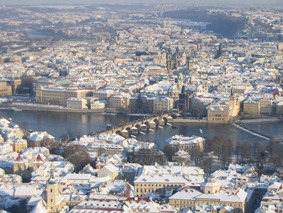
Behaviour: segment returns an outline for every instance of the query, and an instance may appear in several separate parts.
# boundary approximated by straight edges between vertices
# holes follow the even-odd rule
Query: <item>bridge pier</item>
[[[103,133],[114,134],[116,133],[123,136],[124,137],[130,137],[132,133],[133,134],[138,134],[142,131],[143,132],[152,131],[160,125],[166,125],[173,120],[170,114],[162,114],[164,115],[159,115],[157,116],[144,119],[140,119],[136,121],[125,124],[125,125],[114,127],[113,126],[111,130],[107,130],[100,132]]]
[[[156,124],[152,119],[149,123],[150,128],[156,128]]]
[[[128,130],[125,129],[121,131],[121,135],[126,138],[130,137],[129,136],[129,134]]]

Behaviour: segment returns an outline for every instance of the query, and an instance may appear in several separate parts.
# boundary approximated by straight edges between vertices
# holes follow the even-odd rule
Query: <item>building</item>
[[[121,94],[117,95],[114,95],[109,98],[109,107],[114,110],[120,111],[124,111],[129,109],[128,108],[130,103],[130,96],[127,94]]]
[[[141,196],[150,193],[154,193],[162,195],[166,195],[166,191],[176,190],[183,187],[187,184],[188,184],[188,180],[181,176],[174,177],[176,176],[169,174],[155,174],[153,175],[143,175],[139,177],[134,181],[135,185],[135,196]]]
[[[232,118],[231,113],[231,107],[230,109],[229,105],[223,105],[213,104],[209,106],[208,105],[207,112],[208,123],[226,123],[230,122],[231,118]]]
[[[122,153],[123,149],[124,150],[123,146],[122,146],[118,144],[102,142],[96,142],[98,143],[93,143],[87,147],[89,151],[94,152],[95,152],[99,155],[104,154],[117,154]]]
[[[181,53],[178,46],[177,45],[175,52],[172,52],[172,48],[171,50],[170,46],[166,54],[166,66],[168,71],[173,70],[175,70],[182,66],[186,65],[187,63],[188,58],[186,53],[184,52]],[[159,58],[164,56],[162,53],[160,56],[159,54]],[[164,61],[163,57],[162,59],[162,63]]]
[[[243,110],[245,114],[252,115],[258,115],[263,114],[268,115],[272,114],[272,100],[269,98],[257,98],[251,99],[253,98],[248,98],[243,104]]]
[[[282,117],[283,113],[283,101],[282,101],[276,104],[276,115],[281,115]]]
[[[138,213],[142,212],[161,213],[176,213],[176,210],[169,205],[167,204],[159,204],[156,202],[155,202],[150,198],[144,198],[138,197],[140,198],[134,197],[136,198],[128,198],[125,202],[123,207],[125,213]]]
[[[54,213],[59,212],[66,206],[66,199],[63,194],[62,186],[59,184],[55,182],[55,180],[51,179],[54,177],[51,177],[47,184],[47,190],[46,188],[47,194],[47,207],[50,213]]]
[[[88,109],[87,104],[87,100],[83,98],[71,98],[67,99],[67,108],[74,109],[82,110],[83,109]]]
[[[167,73],[167,69],[162,67],[156,66],[148,66],[145,68],[145,72],[149,75],[147,76],[153,76],[161,74],[165,74]]]
[[[95,110],[104,110],[105,108],[105,103],[104,103],[100,101],[96,101],[91,103],[90,104],[90,109]]]
[[[93,96],[99,98],[97,99],[102,100],[110,98],[111,96],[115,94],[116,93],[112,90],[98,90],[94,92],[93,95]]]
[[[11,90],[12,94],[16,94],[18,89],[21,85],[22,83],[21,79],[6,79],[5,81],[7,82],[7,86],[10,86],[12,91]]]
[[[175,194],[169,198],[169,204],[175,207],[180,209],[189,208],[195,209],[196,206],[206,205],[223,206],[230,206],[235,209],[233,212],[240,213],[244,213],[245,209],[247,194],[243,189],[235,189],[227,187],[221,187],[221,184],[216,181],[212,176],[198,186],[191,186],[185,187]]]
[[[175,101],[179,100],[179,94],[180,90],[179,90],[177,85],[174,85],[170,87],[168,91],[168,95],[170,99],[171,98]]]
[[[194,116],[198,117],[202,117],[207,116],[207,108],[214,100],[213,98],[198,96],[200,97],[195,96],[195,97],[190,98],[189,104],[189,110],[192,114]]]
[[[188,98],[187,94],[185,90],[185,86],[183,85],[181,90],[181,94],[180,92],[179,97],[178,108],[182,113],[183,117],[185,117],[185,115],[188,105]]]
[[[16,159],[15,159],[13,167],[13,172],[17,174],[21,174],[24,172],[31,172],[37,169],[45,163],[45,161],[46,157],[39,153],[36,155],[30,156],[28,159],[26,156],[22,156],[20,153]]]
[[[110,177],[113,181],[117,176],[118,178],[119,173],[119,169],[115,166],[112,164],[108,164],[102,168],[99,171],[98,169],[97,176],[100,177]]]
[[[13,148],[10,144],[5,142],[6,143],[1,143],[0,146],[0,155],[5,155],[13,152]]]
[[[47,146],[51,144],[55,141],[55,138],[53,136],[46,132],[31,132],[27,137],[28,148],[29,147],[42,147]]]
[[[0,96],[7,96],[12,95],[12,88],[9,84],[8,86],[8,83],[4,81],[0,81]]]
[[[99,213],[100,212],[112,212],[114,213],[125,212],[123,208],[125,197],[117,196],[116,195],[113,199],[113,196],[106,195],[106,196],[100,198],[86,199],[81,202],[73,208],[70,212],[71,213],[78,213],[95,212]]]
[[[172,156],[172,160],[175,162],[183,163],[187,164],[191,161],[190,160],[191,157],[189,153],[183,150],[179,150]]]
[[[141,175],[137,177],[134,182],[135,186],[135,196],[141,196],[145,194],[152,193],[156,193],[161,195],[165,195],[168,192],[184,187],[186,184],[191,183],[198,184],[202,182],[203,180],[204,171],[197,167],[180,166],[170,165],[166,166],[156,165],[154,166],[144,166]]]
[[[280,41],[277,45],[277,49],[280,51],[283,51],[283,43],[281,42]]]
[[[84,98],[88,95],[87,94],[92,92],[91,90],[71,89],[65,88],[45,87],[41,86],[37,86],[36,89],[36,101],[40,103],[47,104],[53,104],[57,105],[66,106],[67,104],[67,100],[70,98]]]
[[[153,100],[153,113],[164,112],[168,111],[172,109],[173,109],[174,105],[174,100],[171,98],[166,97],[160,98],[158,97]]]
[[[273,114],[272,113],[272,100],[270,99],[264,98],[259,100],[260,108],[260,114],[269,115]]]
[[[255,99],[253,101],[250,97],[249,99],[244,101],[243,104],[243,111],[245,114],[252,115],[259,115],[260,113],[260,105],[259,100]]]
[[[191,153],[197,150],[201,152],[203,151],[204,147],[205,139],[201,137],[195,136],[188,137],[188,136],[179,135],[175,135],[170,138],[165,140],[166,143],[170,146],[176,147],[180,150],[183,150],[189,153]]]
[[[12,145],[13,149],[13,151],[19,153],[25,150],[26,148],[27,150],[27,140],[23,139],[17,139],[13,140],[9,143]]]

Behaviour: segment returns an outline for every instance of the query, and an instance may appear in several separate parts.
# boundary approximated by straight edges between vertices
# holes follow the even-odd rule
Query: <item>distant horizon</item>
[[[200,4],[204,5],[206,4],[209,6],[213,5],[230,6],[234,6],[236,5],[241,6],[245,6],[254,7],[270,5],[271,6],[283,6],[283,0],[236,0],[238,1],[232,0],[215,0],[212,2],[209,0],[200,0],[196,1],[190,0],[79,0],[81,1],[75,0],[58,0],[54,1],[40,0],[0,0],[0,5],[71,5],[78,4],[76,5],[87,4],[114,4],[112,5],[119,4],[160,4],[164,3],[185,4]]]

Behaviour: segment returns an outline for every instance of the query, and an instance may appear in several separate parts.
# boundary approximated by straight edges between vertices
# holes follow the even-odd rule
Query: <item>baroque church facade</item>
[[[176,47],[175,51],[172,51],[172,50],[169,46],[168,50],[163,50],[158,52],[158,54],[157,58],[155,62],[158,64],[160,64],[167,67],[167,71],[169,72],[173,70],[177,70],[179,67],[186,66],[188,67],[189,61],[189,57],[187,53],[185,52],[180,51],[178,47]]]

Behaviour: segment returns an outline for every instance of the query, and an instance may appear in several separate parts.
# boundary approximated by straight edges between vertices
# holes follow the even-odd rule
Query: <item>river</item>
[[[107,124],[118,125],[137,119],[137,117],[131,117],[120,115],[106,115],[94,113],[72,113],[52,112],[22,111],[0,110],[0,117],[8,118],[12,118],[14,123],[21,125],[25,124],[30,129],[34,131],[46,131],[54,136],[58,138],[68,132],[72,132],[76,135],[81,134],[87,134],[94,131],[104,130]],[[201,136],[210,139],[217,136],[220,136],[235,142],[243,142],[252,144],[258,142],[266,143],[268,141],[248,133],[229,124],[211,124],[191,123],[183,124],[179,123],[174,125],[178,128],[173,128],[170,126],[166,126],[162,128],[159,128],[154,131],[137,137],[138,140],[148,142],[155,142],[160,147],[164,147],[164,140],[176,134],[180,134],[188,136],[195,135]],[[266,122],[264,123],[255,123],[245,124],[246,127],[255,131],[263,133],[269,136],[273,136],[277,138],[283,137],[283,122]]]

